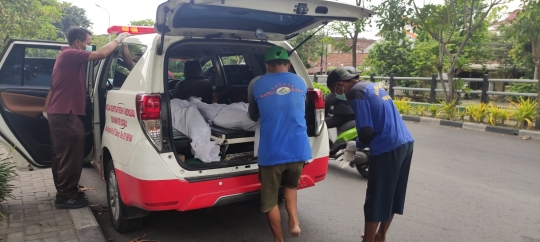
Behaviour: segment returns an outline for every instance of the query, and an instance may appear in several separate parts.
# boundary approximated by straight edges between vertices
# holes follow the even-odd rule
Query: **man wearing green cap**
[[[248,89],[249,108],[248,110],[250,118],[255,121],[260,120],[260,138],[258,151],[259,179],[261,183],[261,211],[267,214],[268,221],[276,241],[283,241],[280,212],[277,205],[280,186],[283,187],[285,202],[289,218],[289,234],[294,237],[298,236],[301,232],[297,215],[297,190],[305,161],[312,159],[312,153],[306,126],[305,113],[305,101],[307,90],[304,80],[298,76],[289,72],[290,64],[288,53],[283,47],[273,46],[267,52],[265,58],[267,73],[252,80]]]

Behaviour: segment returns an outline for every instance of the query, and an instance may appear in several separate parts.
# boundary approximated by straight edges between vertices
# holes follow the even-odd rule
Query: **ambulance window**
[[[11,50],[0,70],[0,84],[4,85],[31,86],[50,86],[52,71],[57,57],[60,52],[60,46],[35,46],[15,45]]]
[[[223,65],[246,65],[245,62],[244,57],[241,55],[232,55],[228,56],[221,56],[221,58]]]
[[[184,72],[185,62],[189,61],[193,61],[193,59],[174,57],[170,58],[169,57],[168,68],[168,78],[171,80],[184,80]]]
[[[212,63],[211,59],[207,58],[205,58],[201,61],[201,65],[203,70],[203,72],[206,74],[204,75],[211,74],[210,72],[212,67],[213,67],[213,63]]]
[[[132,70],[146,51],[147,47],[143,45],[131,44],[123,44],[115,54],[116,55],[111,63],[111,67],[108,78],[112,85],[114,89],[120,89],[129,75]]]
[[[243,55],[229,55],[225,56],[220,56],[221,61],[223,65],[223,68],[227,84],[228,86],[235,85],[248,85],[251,80],[255,77],[252,70],[246,63]]]

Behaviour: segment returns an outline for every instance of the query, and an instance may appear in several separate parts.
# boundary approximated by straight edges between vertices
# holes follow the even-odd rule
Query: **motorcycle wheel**
[[[358,165],[356,165],[356,168],[361,175],[366,178],[370,177],[369,176],[369,166],[366,162],[366,164]]]
[[[357,152],[355,156],[355,166],[358,171],[363,177],[368,178],[369,176],[369,160],[368,155],[362,152]]]

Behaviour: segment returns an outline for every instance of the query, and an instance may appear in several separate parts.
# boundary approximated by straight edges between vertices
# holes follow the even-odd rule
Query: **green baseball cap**
[[[287,50],[280,46],[272,46],[266,53],[265,58],[265,62],[275,60],[289,60],[289,56]]]

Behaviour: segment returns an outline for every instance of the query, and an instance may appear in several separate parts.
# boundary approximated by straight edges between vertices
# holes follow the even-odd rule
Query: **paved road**
[[[518,137],[439,126],[433,126],[407,122],[416,140],[415,149],[404,216],[397,216],[389,232],[388,241],[512,241],[540,242],[540,140],[523,140]],[[152,213],[144,230],[119,235],[110,226],[107,213],[95,214],[106,236],[122,242],[147,234],[145,238],[166,241],[272,241],[265,218],[258,210],[257,205],[253,204],[179,213],[175,212]],[[366,181],[353,169],[340,169],[336,163],[331,163],[327,179],[314,187],[299,192],[299,215],[303,231],[301,237],[290,241],[358,241],[363,230],[363,216],[362,209],[366,186]],[[88,192],[91,203],[106,203],[104,183],[100,181],[96,171],[88,167],[84,172],[81,184],[98,189]]]

